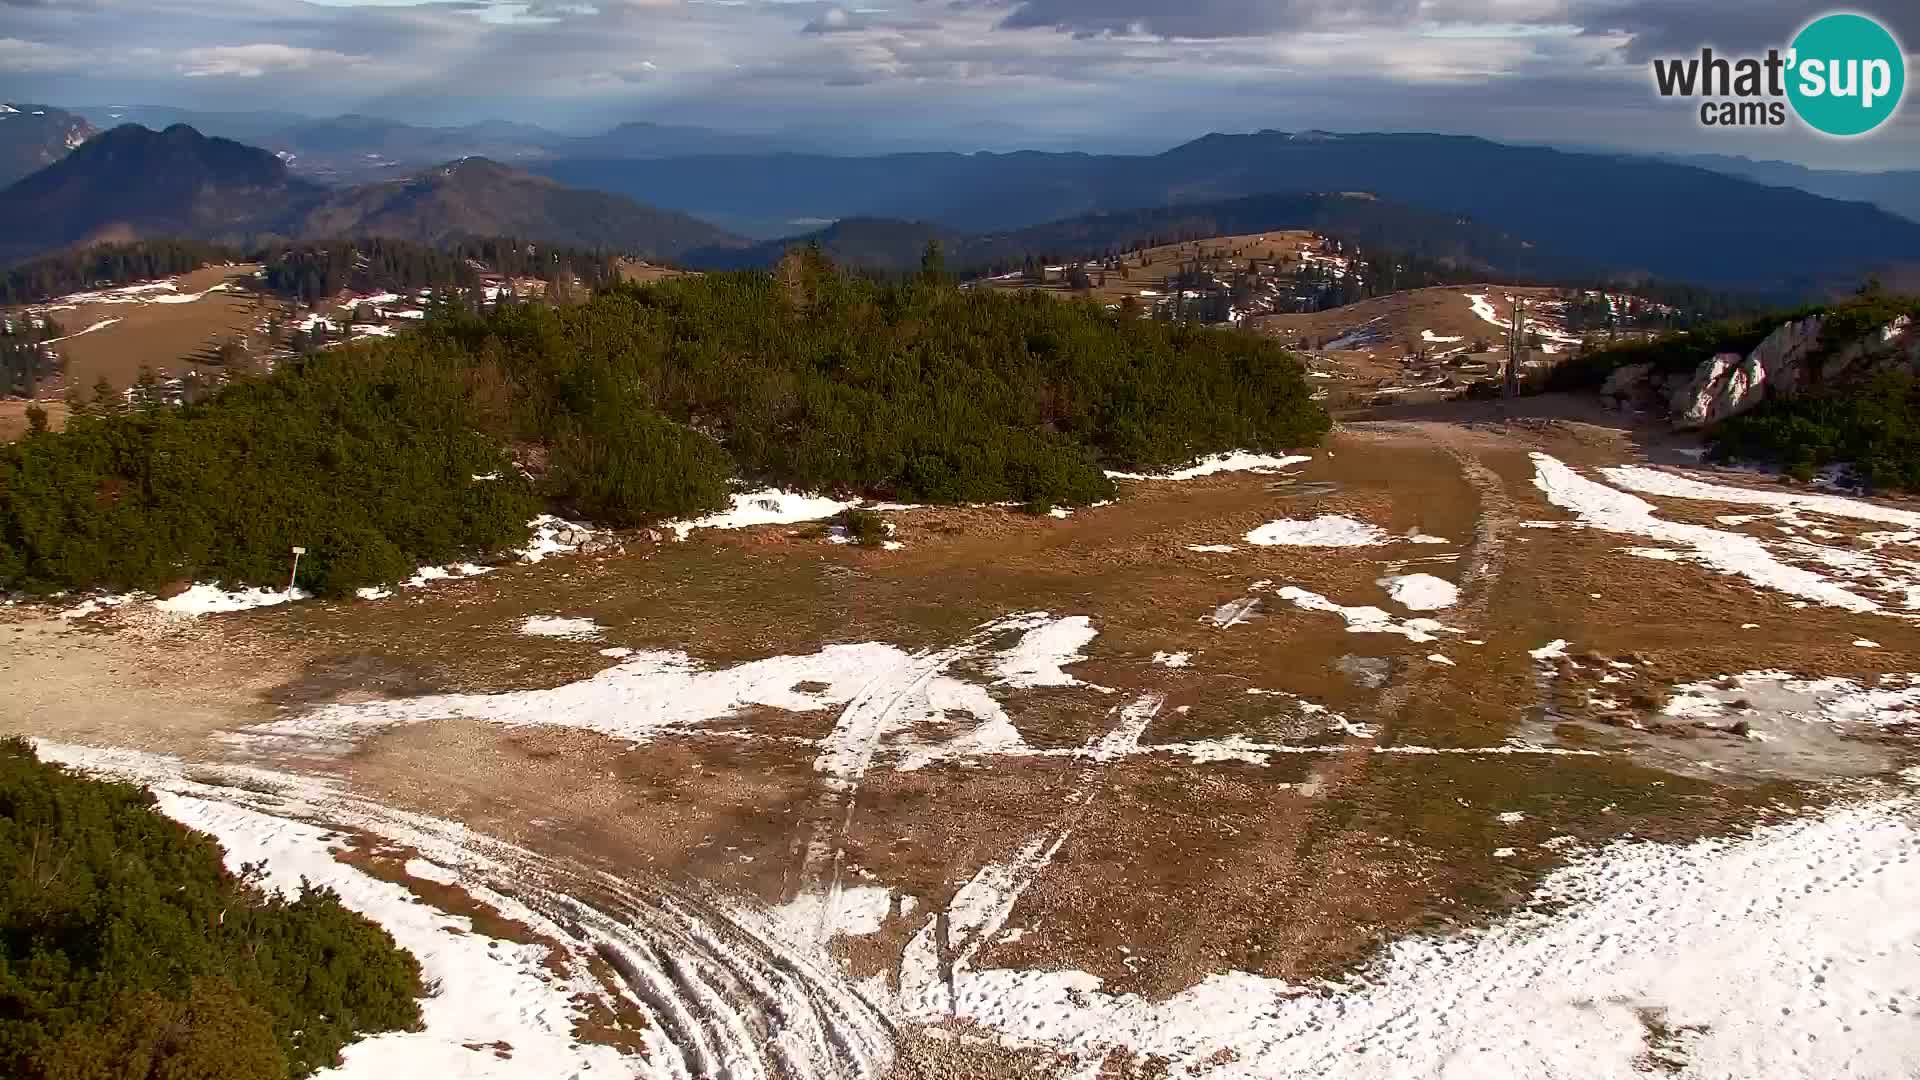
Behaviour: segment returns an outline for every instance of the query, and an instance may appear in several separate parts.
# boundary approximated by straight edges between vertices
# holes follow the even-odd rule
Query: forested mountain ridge
[[[177,125],[160,132],[126,124],[87,142],[62,160],[0,191],[0,265],[79,245],[166,237],[253,248],[267,241],[348,235],[389,237],[435,244],[463,238],[511,235],[538,242],[591,248],[666,260],[692,247],[720,247],[736,242],[728,233],[678,213],[648,208],[622,196],[575,190],[475,157],[447,164],[406,179],[331,190],[292,175],[284,162],[269,152]]]
[[[1521,276],[1542,272],[1557,263],[1533,245],[1493,227],[1352,193],[1302,193],[1260,195],[1209,203],[1162,206],[1089,214],[1005,232],[970,234],[924,222],[868,218],[847,219],[815,232],[741,248],[689,251],[683,258],[690,267],[723,269],[770,266],[792,247],[816,243],[837,265],[895,273],[917,269],[928,242],[940,242],[947,267],[963,275],[1019,267],[1026,258],[1081,260],[1158,245],[1222,236],[1292,229],[1335,235],[1370,250],[1383,249],[1498,275]]]
[[[717,221],[736,216],[837,219],[856,215],[918,220],[969,233],[1006,231],[1089,213],[1224,200],[1276,191],[1363,192],[1442,215],[1461,215],[1527,239],[1569,269],[1646,276],[1785,295],[1856,285],[1869,271],[1913,262],[1920,247],[1920,225],[1867,204],[1832,200],[1672,162],[1501,144],[1478,138],[1420,134],[1350,134],[1262,132],[1249,135],[1210,135],[1154,156],[1062,154],[909,154],[854,158],[802,155],[682,158],[643,163],[579,159],[543,163],[537,170],[567,183],[617,192]]]
[[[160,236],[188,237],[211,242],[244,243],[276,231],[291,217],[324,199],[324,188],[289,175],[284,164],[266,151],[224,139],[208,138],[180,124],[158,132],[129,124],[95,137],[59,161],[0,191],[0,264],[77,244]]]

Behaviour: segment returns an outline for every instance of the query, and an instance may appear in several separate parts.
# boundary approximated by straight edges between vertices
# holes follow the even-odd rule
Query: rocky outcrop
[[[1705,427],[1752,409],[1772,394],[1791,397],[1808,382],[1805,361],[1819,346],[1824,322],[1818,315],[1780,326],[1744,358],[1736,353],[1721,353],[1700,365],[1693,377],[1673,393],[1668,404],[1675,425],[1682,428]]]
[[[1703,428],[1749,411],[1771,397],[1793,397],[1809,388],[1901,366],[1920,370],[1920,327],[1905,315],[1860,338],[1837,346],[1824,340],[1825,319],[1813,316],[1782,324],[1748,354],[1726,352],[1715,355],[1690,372],[1661,374],[1650,364],[1625,365],[1611,372],[1599,392],[1603,403],[1617,409],[1667,414],[1677,428]]]
[[[1645,411],[1657,402],[1664,402],[1664,397],[1657,394],[1651,383],[1653,364],[1642,363],[1621,366],[1611,372],[1600,390],[1602,400],[1608,407],[1630,411]]]
[[[1891,355],[1910,365],[1920,357],[1920,337],[1908,316],[1902,315],[1874,334],[1849,344],[1837,351],[1823,363],[1819,378],[1824,381],[1830,381],[1848,374],[1863,360],[1883,359]]]

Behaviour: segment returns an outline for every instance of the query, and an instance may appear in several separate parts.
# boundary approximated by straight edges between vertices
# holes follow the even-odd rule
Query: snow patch
[[[120,318],[107,318],[93,323],[79,331],[58,337],[47,339],[38,344],[48,345],[75,338],[94,332],[122,321]]]
[[[554,616],[530,616],[521,623],[517,633],[527,636],[549,637],[580,641],[594,640],[601,636],[603,630],[592,618],[570,618]]]
[[[1410,610],[1421,611],[1438,610],[1454,606],[1459,600],[1459,589],[1451,582],[1425,573],[1414,573],[1381,578],[1377,583],[1386,588],[1391,599]]]
[[[190,616],[241,611],[284,604],[290,601],[308,599],[310,595],[302,590],[282,591],[259,588],[223,590],[216,584],[195,584],[178,595],[155,602],[154,608],[170,614]]]
[[[1683,1035],[1675,1047],[1691,1076],[1890,1077],[1920,1074],[1920,1043],[1911,1038],[1912,951],[1920,945],[1920,916],[1906,900],[1920,890],[1920,833],[1915,829],[1916,800],[1905,795],[1789,820],[1734,840],[1710,839],[1679,847],[1626,840],[1579,857],[1541,883],[1530,906],[1484,930],[1400,939],[1360,976],[1309,987],[1241,972],[1216,973],[1163,1001],[1108,991],[1098,977],[1083,972],[950,968],[951,983],[941,981],[930,920],[924,950],[902,960],[900,1007],[905,1019],[972,1022],[1015,1044],[1051,1046],[1094,1067],[1112,1052],[1158,1057],[1169,1074],[1217,1079],[1290,1076],[1364,1080],[1419,1076],[1551,1077],[1586,1080],[1638,1075],[1647,1052],[1651,1022]],[[982,888],[994,903],[969,894],[962,890],[972,920],[983,906],[1002,923],[1012,905],[1003,889]]]
[[[1622,488],[1643,494],[1703,501],[1764,506],[1895,525],[1905,529],[1920,529],[1920,513],[1840,496],[1759,490],[1712,483],[1680,474],[1641,466],[1604,467],[1600,471],[1608,481]],[[1757,515],[1722,517],[1723,523],[1738,524],[1759,519]]]
[[[1087,659],[1081,650],[1098,634],[1087,616],[1071,616],[1045,622],[1026,631],[1015,645],[997,655],[990,666],[998,685],[1019,688],[1051,687],[1080,685],[1080,681],[1062,670],[1062,666]]]
[[[1283,519],[1271,522],[1246,533],[1245,541],[1260,546],[1349,547],[1368,546],[1387,543],[1393,538],[1379,527],[1340,515],[1324,515],[1310,520]]]
[[[1289,455],[1273,455],[1240,451],[1233,451],[1208,456],[1185,468],[1155,474],[1109,471],[1105,474],[1111,479],[1182,481],[1225,472],[1238,472],[1271,473],[1311,461],[1311,456]]]
[[[1337,604],[1322,595],[1294,586],[1286,586],[1276,590],[1276,596],[1306,610],[1321,611],[1337,614],[1346,622],[1348,631],[1354,633],[1386,633],[1403,635],[1411,642],[1420,643],[1438,640],[1434,635],[1441,632],[1457,634],[1462,632],[1427,618],[1414,618],[1401,622],[1385,610],[1371,606],[1350,607]]]
[[[434,582],[481,576],[493,572],[493,568],[471,563],[463,563],[446,566],[423,566],[418,568],[413,576],[401,583],[404,588],[423,588]],[[391,595],[387,590],[381,589],[380,592]]]
[[[1507,326],[1507,321],[1499,317],[1488,295],[1484,294],[1469,293],[1464,295],[1469,301],[1473,314],[1485,322],[1505,330]]]
[[[858,503],[770,489],[731,495],[731,507],[726,511],[697,519],[666,523],[678,540],[684,540],[695,529],[737,529],[770,524],[786,524],[827,519],[843,512]]]
[[[528,522],[532,532],[527,546],[518,553],[521,563],[539,563],[550,555],[569,553],[576,550],[591,537],[592,531],[589,527],[549,515],[540,515]]]
[[[870,935],[879,931],[893,910],[893,893],[885,887],[857,885],[822,894],[804,893],[769,911],[772,918],[781,925],[790,939],[819,941],[829,937]]]
[[[1552,504],[1576,513],[1581,524],[1606,531],[1646,537],[1675,545],[1679,548],[1628,548],[1631,554],[1668,561],[1693,561],[1720,573],[1744,577],[1756,585],[1854,612],[1877,612],[1880,605],[1809,570],[1784,563],[1756,538],[1692,524],[1664,520],[1654,516],[1655,507],[1639,498],[1588,479],[1549,455],[1534,452],[1535,484]]]

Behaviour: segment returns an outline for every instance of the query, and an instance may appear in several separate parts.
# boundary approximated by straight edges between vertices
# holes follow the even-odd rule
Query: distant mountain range
[[[757,138],[668,125],[632,124],[583,140],[508,122],[432,130],[352,115],[283,126],[280,155],[175,125],[159,133],[135,125],[116,128],[0,194],[0,259],[15,259],[81,242],[168,234],[230,242],[357,232],[432,243],[452,237],[502,234],[714,266],[770,263],[787,244],[748,245],[735,223],[755,222],[761,237],[832,226],[816,237],[848,263],[894,269],[913,266],[929,237],[951,245],[950,265],[986,264],[1034,251],[1070,252],[1125,247],[1142,235],[1186,235],[1210,221],[1219,233],[1320,226],[1371,244],[1543,277],[1655,278],[1786,298],[1850,289],[1872,274],[1896,284],[1920,277],[1920,224],[1861,201],[1841,201],[1722,172],[1739,167],[1771,180],[1792,166],[1714,158],[1714,170],[1674,161],[1507,145],[1458,136],[1262,132],[1207,136],[1157,155],[915,153],[859,157],[750,152]],[[375,153],[378,181],[325,189],[299,167],[303,153],[335,161]],[[1804,184],[1868,183],[1861,175],[1800,173]],[[442,165],[401,170],[394,155],[432,154]],[[450,166],[439,155],[475,145],[495,151]],[[542,159],[558,139],[597,156]],[[1912,196],[1885,175],[1881,197]],[[496,156],[527,167],[544,180],[495,162]],[[730,152],[674,156],[719,145]],[[0,130],[22,115],[0,113]]]
[[[1786,162],[1752,159],[1742,156],[1700,154],[1667,157],[1672,161],[1744,178],[1768,185],[1794,188],[1834,199],[1869,202],[1883,209],[1915,221],[1920,221],[1920,169],[1867,172],[1814,169]]]
[[[44,104],[0,102],[0,186],[4,186],[59,160],[97,132],[82,116]]]
[[[949,270],[974,271],[1017,265],[1028,256],[1075,259],[1195,239],[1299,228],[1343,237],[1369,250],[1391,249],[1404,255],[1442,261],[1496,275],[1531,277],[1547,272],[1548,261],[1532,246],[1493,227],[1354,194],[1271,194],[1224,201],[1085,215],[1001,233],[969,234],[929,223],[875,218],[848,218],[811,233],[745,247],[688,251],[682,261],[697,268],[728,269],[769,266],[794,245],[814,243],[838,265],[897,272],[916,269],[929,241],[938,241]]]
[[[461,126],[420,126],[357,113],[322,119],[285,113],[205,112],[150,106],[110,106],[79,109],[103,128],[134,122],[157,130],[182,123],[206,134],[253,144],[282,156],[295,174],[326,183],[347,184],[390,178],[456,158],[484,157],[513,164],[562,157],[638,160],[691,155],[728,155],[818,151],[820,146],[803,140],[726,132],[695,126],[639,122],[625,123],[603,133],[584,137],[557,133],[535,125],[496,120]]]
[[[166,236],[247,245],[271,238],[382,236],[433,244],[467,236],[508,236],[668,260],[694,248],[715,249],[742,242],[719,229],[675,212],[655,210],[618,195],[576,190],[482,159],[465,159],[403,179],[345,188],[328,188],[292,174],[281,159],[266,151],[176,125],[159,132],[135,125],[125,125],[91,139],[64,158],[0,192],[0,264],[76,245]]]
[[[1210,135],[1158,155],[1015,154],[911,154],[858,158],[797,155],[676,158],[642,163],[604,159],[564,159],[537,165],[535,170],[571,185],[618,192],[724,224],[739,216],[830,219],[875,216],[921,221],[970,234],[1006,231],[1082,214],[1224,200],[1275,191],[1369,192],[1391,202],[1492,224],[1535,245],[1544,265],[1627,278],[1652,277],[1785,295],[1855,286],[1866,273],[1920,263],[1920,224],[1872,206],[1833,200],[1666,161],[1506,145],[1457,136],[1262,132],[1254,135]]]

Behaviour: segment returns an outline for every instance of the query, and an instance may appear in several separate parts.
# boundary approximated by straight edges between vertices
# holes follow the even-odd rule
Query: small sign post
[[[306,553],[307,549],[302,546],[295,546],[291,549],[293,557],[292,571],[290,573],[289,584],[287,593],[290,597],[294,591],[300,557]]]

